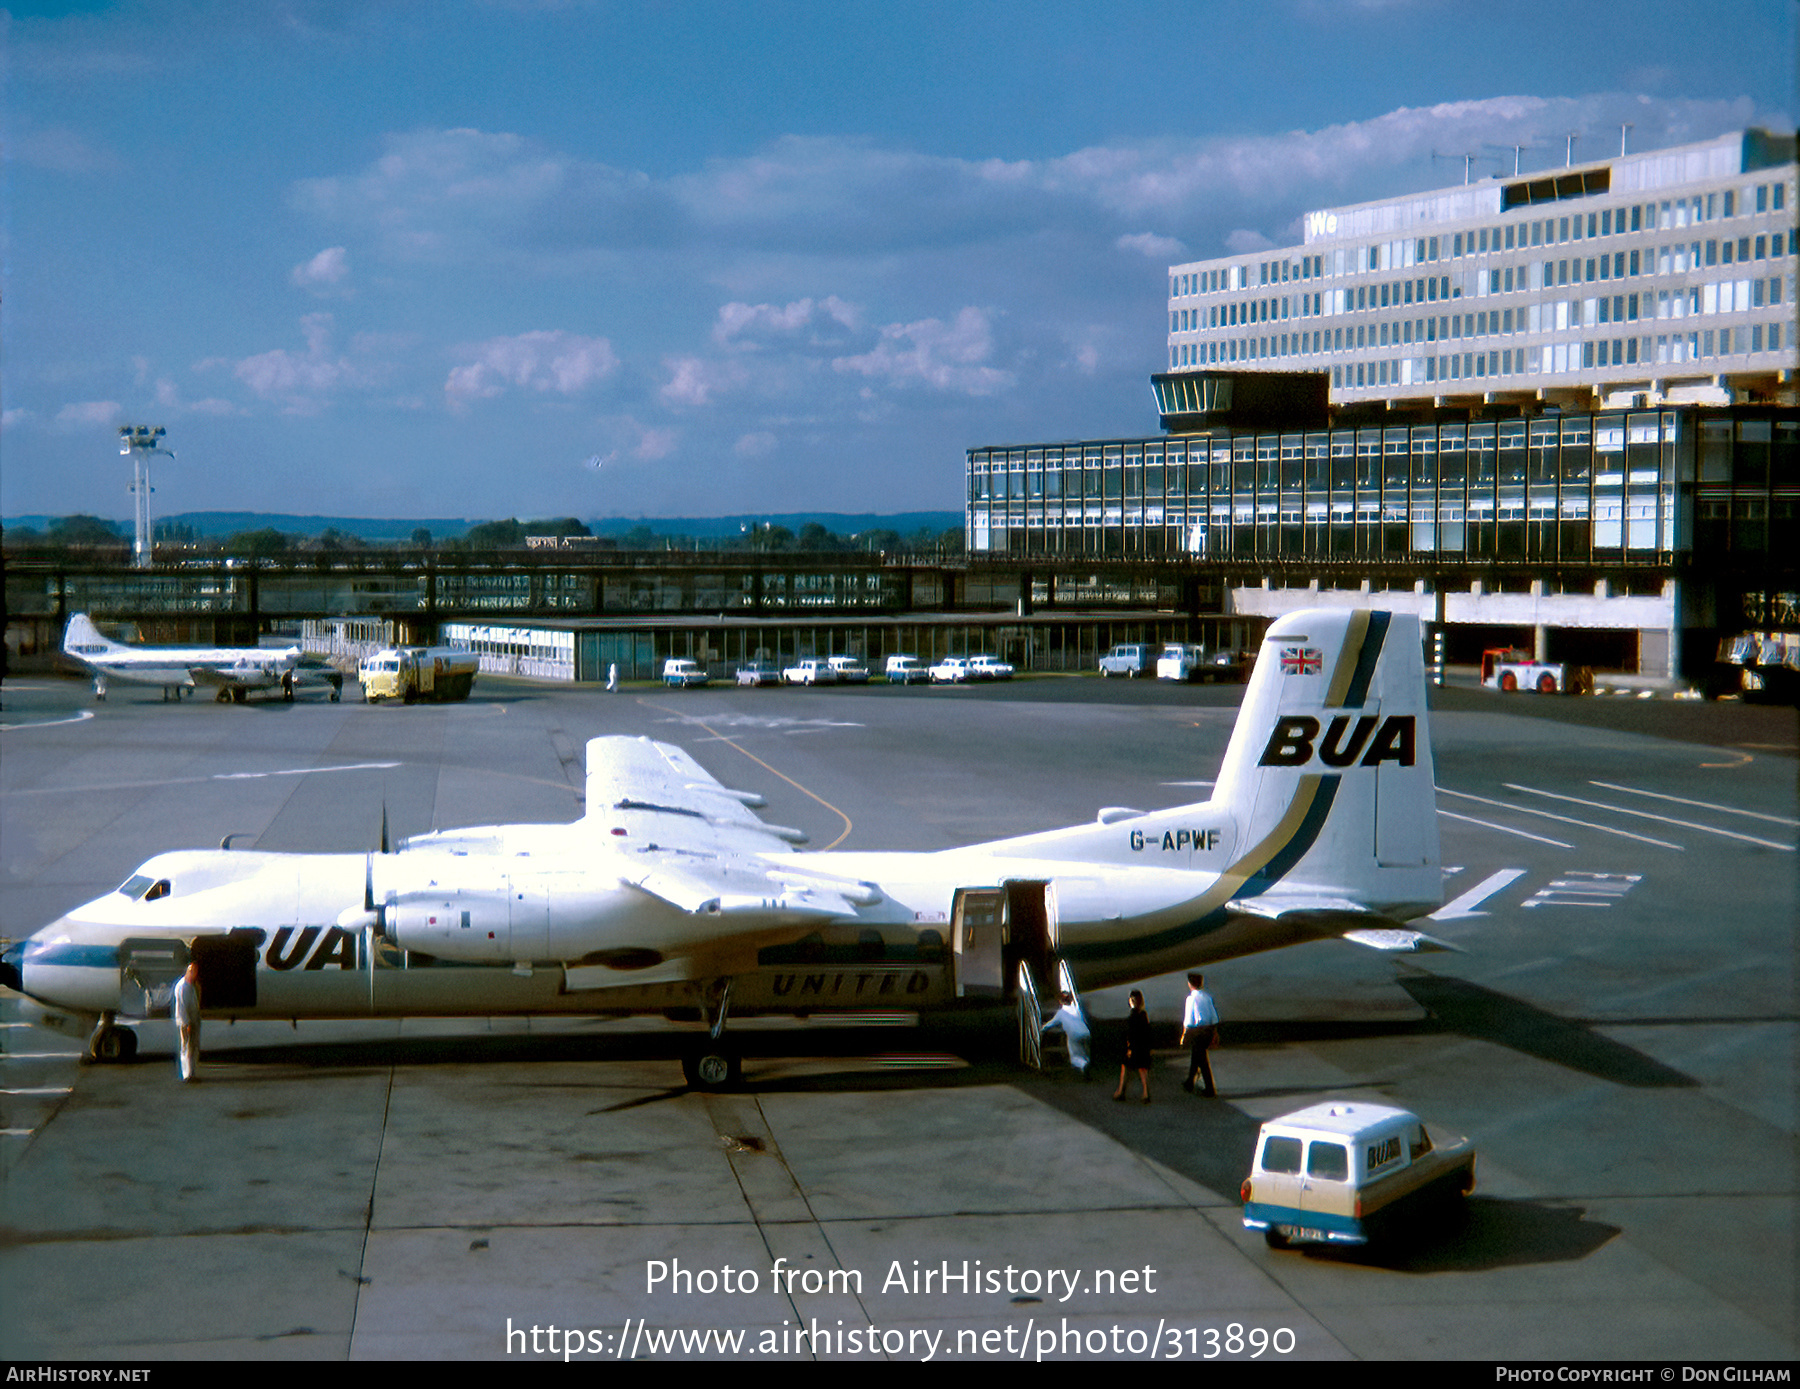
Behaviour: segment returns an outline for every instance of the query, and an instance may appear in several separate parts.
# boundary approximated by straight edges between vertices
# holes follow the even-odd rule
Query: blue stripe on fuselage
[[[23,953],[23,964],[33,966],[84,967],[117,969],[120,963],[118,945],[71,942],[47,942],[39,943],[27,941]]]

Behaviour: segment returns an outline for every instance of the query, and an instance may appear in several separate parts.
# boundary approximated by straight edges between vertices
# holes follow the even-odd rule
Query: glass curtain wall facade
[[[1215,560],[1434,561],[1457,563],[1664,564],[1683,551],[1764,553],[1794,543],[1793,511],[1800,494],[1800,412],[1668,409],[1589,413],[1288,432],[1215,430],[1204,434],[1049,445],[977,448],[967,451],[967,533],[971,552],[1064,555],[1180,556]]]
[[[1560,388],[1606,396],[1609,390],[1652,390],[1663,398],[1730,403],[1724,388],[1792,372],[1800,360],[1795,339],[1796,179],[1793,138],[1748,131],[1699,145],[1307,215],[1302,246],[1169,268],[1169,369],[1328,370],[1334,401],[1504,395]]]

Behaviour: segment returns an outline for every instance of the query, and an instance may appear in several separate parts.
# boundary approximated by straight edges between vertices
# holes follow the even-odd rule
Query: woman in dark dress
[[[1143,1103],[1150,1104],[1150,1068],[1152,1064],[1152,1049],[1151,1028],[1141,991],[1133,990],[1129,996],[1131,1010],[1126,1023],[1125,1057],[1121,1069],[1118,1088],[1113,1098],[1123,1101],[1129,1072],[1135,1070],[1140,1078]]]

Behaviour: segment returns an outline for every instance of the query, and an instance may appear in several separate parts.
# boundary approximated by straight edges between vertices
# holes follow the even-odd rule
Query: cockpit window
[[[170,880],[160,879],[155,882],[144,895],[143,900],[152,901],[168,896],[172,890]]]
[[[118,892],[134,900],[141,900],[145,894],[152,886],[155,880],[145,875],[139,874],[131,877],[118,888]]]

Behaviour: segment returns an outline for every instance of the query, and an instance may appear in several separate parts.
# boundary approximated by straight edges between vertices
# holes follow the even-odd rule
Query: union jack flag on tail
[[[1280,659],[1280,670],[1285,675],[1315,675],[1321,673],[1322,663],[1322,653],[1318,648],[1306,647],[1283,647]]]

